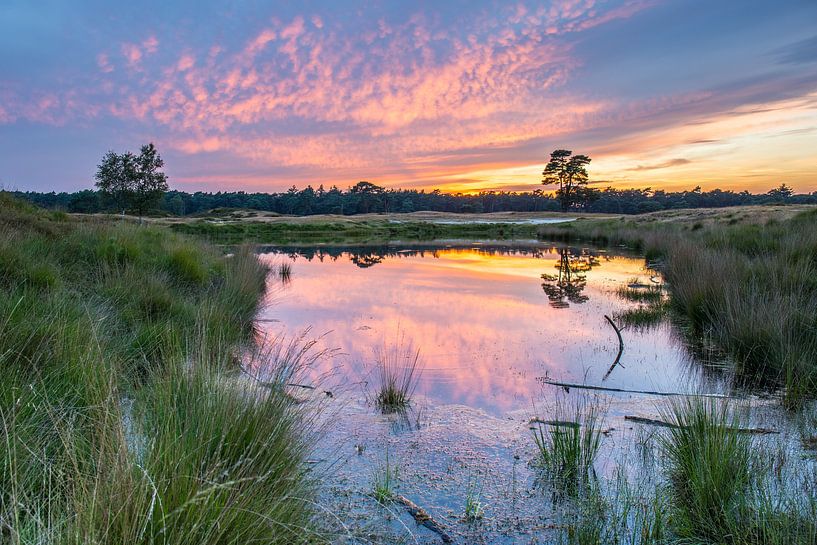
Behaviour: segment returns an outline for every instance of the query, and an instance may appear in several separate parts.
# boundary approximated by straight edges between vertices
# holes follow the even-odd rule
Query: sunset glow
[[[722,2],[659,0],[555,0],[551,2],[455,2],[433,5],[308,2],[287,5],[147,2],[113,8],[106,2],[36,3],[13,0],[0,7],[0,186],[26,190],[74,190],[91,186],[94,167],[106,149],[132,149],[153,140],[165,156],[171,187],[187,190],[278,191],[307,184],[346,187],[365,179],[384,186],[471,192],[491,189],[536,190],[546,155],[554,148],[566,147],[592,156],[591,180],[601,186],[677,189],[695,187],[763,191],[784,181],[800,192],[817,191],[817,4],[809,0]]]

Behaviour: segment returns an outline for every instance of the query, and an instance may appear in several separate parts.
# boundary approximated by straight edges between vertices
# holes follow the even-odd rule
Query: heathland
[[[0,358],[3,374],[0,390],[0,541],[7,543],[201,543],[299,543],[313,540],[313,517],[304,459],[310,436],[309,423],[276,385],[298,362],[289,360],[286,371],[275,360],[267,389],[241,379],[240,366],[252,351],[254,317],[267,273],[252,253],[241,249],[228,254],[161,228],[42,211],[0,194]]]
[[[633,216],[570,214],[447,215],[423,213],[393,215],[282,217],[251,211],[228,211],[195,218],[147,220],[43,211],[0,194],[0,357],[5,375],[0,390],[3,447],[0,459],[0,539],[14,543],[307,543],[331,540],[332,516],[315,507],[317,486],[306,463],[316,437],[313,405],[297,403],[286,389],[306,352],[295,343],[261,348],[253,328],[268,272],[243,243],[288,244],[460,238],[581,241],[602,246],[625,246],[639,252],[667,283],[667,310],[690,345],[721,353],[730,363],[735,390],[769,394],[802,420],[802,444],[815,440],[814,420],[808,418],[817,390],[817,208],[806,206],[773,206],[669,211]],[[817,504],[813,471],[800,471],[795,487],[787,487],[785,465],[807,463],[764,446],[749,432],[742,411],[730,400],[691,397],[664,404],[664,427],[655,447],[662,454],[661,475],[649,489],[633,490],[624,477],[613,486],[602,486],[593,469],[606,432],[601,406],[592,402],[559,405],[530,441],[537,456],[528,462],[540,472],[567,515],[551,528],[556,543],[815,543]],[[394,413],[411,404],[419,357],[404,370],[383,356],[371,410]],[[385,505],[400,500],[394,489],[400,478],[387,452],[373,479],[373,497]],[[485,515],[476,483],[468,488],[463,518],[478,525]],[[241,372],[255,357],[267,371],[263,384]],[[345,542],[372,542],[374,535]]]

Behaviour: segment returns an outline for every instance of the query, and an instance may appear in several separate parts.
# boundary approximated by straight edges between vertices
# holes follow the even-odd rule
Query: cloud
[[[796,65],[817,63],[817,35],[795,42],[779,49],[775,50],[773,54],[777,57],[777,61],[781,64],[792,64]]]
[[[728,74],[706,89],[687,84],[663,95],[617,96],[603,87],[583,85],[594,58],[579,46],[581,33],[631,16],[653,5],[646,1],[557,0],[549,3],[504,5],[491,11],[475,9],[453,22],[431,9],[390,18],[379,14],[357,24],[309,13],[287,19],[257,18],[251,32],[196,40],[182,32],[169,37],[161,33],[100,49],[91,83],[81,74],[62,89],[30,89],[23,85],[0,89],[0,124],[22,120],[59,125],[70,121],[128,128],[129,134],[151,134],[188,172],[174,179],[206,179],[188,173],[204,160],[231,165],[220,180],[252,171],[252,183],[288,183],[371,178],[385,184],[425,186],[440,183],[459,188],[502,187],[535,187],[538,168],[522,173],[509,170],[544,159],[545,151],[559,146],[591,153],[595,159],[626,156],[631,160],[616,165],[617,171],[633,178],[698,168],[710,143],[726,148],[759,117],[772,117],[791,107],[786,98],[802,97],[817,88],[817,75],[772,64],[774,74],[755,72],[753,77],[740,79]],[[789,57],[806,61],[809,40],[787,47]]]
[[[102,72],[107,73],[112,72],[114,69],[110,62],[108,55],[104,53],[101,53],[96,57],[97,65]]]
[[[142,42],[142,46],[147,54],[152,54],[157,52],[159,43],[158,39],[154,36],[150,36]]]
[[[121,51],[127,62],[129,67],[133,68],[138,66],[141,60],[143,55],[141,50],[139,46],[135,44],[129,43],[123,43],[121,46]]]
[[[650,165],[639,165],[636,167],[627,170],[634,171],[642,171],[662,169],[678,166],[685,165],[693,162],[684,158],[675,158],[663,162]]]

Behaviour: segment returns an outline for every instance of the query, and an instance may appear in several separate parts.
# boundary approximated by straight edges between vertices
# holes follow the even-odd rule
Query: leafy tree
[[[367,181],[361,181],[349,189],[350,194],[358,197],[358,206],[357,211],[360,213],[366,213],[383,211],[385,208],[385,189]]]
[[[783,182],[781,185],[768,191],[767,194],[772,201],[779,202],[785,201],[789,199],[793,194],[793,190]]]
[[[144,211],[156,206],[164,193],[168,190],[167,175],[161,170],[165,164],[152,142],[141,147],[140,154],[136,159],[135,182],[133,188],[133,206],[141,217]]]
[[[96,191],[90,190],[82,190],[72,195],[68,201],[68,211],[75,213],[93,213],[99,211],[101,205],[99,195]]]
[[[134,162],[135,158],[130,151],[120,155],[110,149],[104,156],[97,168],[96,177],[96,186],[107,200],[113,201],[117,209],[121,210],[123,215],[128,207],[132,196],[135,174]]]
[[[164,163],[153,143],[141,147],[140,154],[137,156],[130,152],[118,154],[112,151],[108,151],[97,168],[96,178],[96,187],[108,198],[114,201],[124,215],[126,209],[134,209],[141,217],[146,210],[156,206],[164,193],[168,188],[167,177],[162,170]]]
[[[551,153],[550,159],[543,172],[542,185],[559,184],[555,195],[560,202],[562,210],[566,211],[575,205],[588,203],[588,198],[592,198],[593,194],[587,187],[589,177],[585,166],[592,160],[586,155],[573,155],[571,150],[557,149]]]

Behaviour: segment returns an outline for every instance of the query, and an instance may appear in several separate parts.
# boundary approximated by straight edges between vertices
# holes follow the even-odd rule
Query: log
[[[630,415],[625,415],[625,420],[643,424],[669,428],[679,428],[678,425],[660,420]],[[742,428],[728,427],[727,429],[738,433],[757,434],[776,434],[781,433],[777,430],[766,428]]]
[[[720,394],[692,393],[664,392],[640,390],[636,390],[598,386],[582,384],[561,382],[552,380],[546,377],[537,378],[544,384],[561,387],[567,390],[571,388],[602,391],[629,393],[662,396],[687,396],[704,397],[726,399],[732,399],[732,396]]]
[[[397,495],[395,499],[404,505],[418,524],[423,526],[435,533],[440,537],[443,543],[448,544],[453,543],[453,540],[440,524],[436,521],[422,508],[402,495]]]

